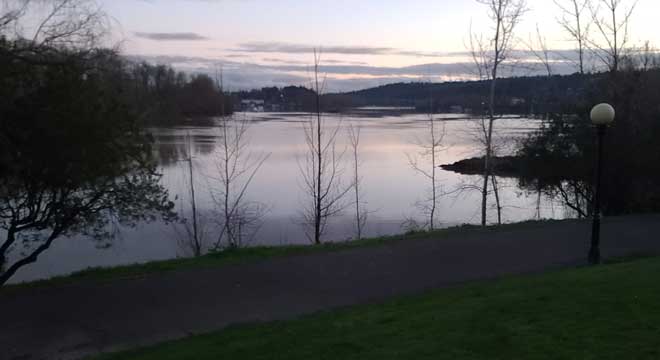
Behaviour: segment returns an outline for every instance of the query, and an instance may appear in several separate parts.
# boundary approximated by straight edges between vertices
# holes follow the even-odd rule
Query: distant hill
[[[340,112],[352,108],[368,106],[409,107],[418,111],[453,112],[479,113],[484,111],[488,95],[489,81],[459,81],[440,83],[424,83],[416,82],[391,84],[363,90],[323,95],[322,106],[324,111]],[[561,104],[572,104],[603,74],[567,75],[504,78],[498,79],[496,104],[497,112],[515,114],[543,114],[560,110]],[[242,100],[251,99],[263,100],[265,111],[311,111],[315,109],[314,91],[300,87],[288,87],[282,88],[271,87],[257,90],[239,92],[233,94],[238,109]]]
[[[350,99],[353,106],[398,106],[413,107],[420,111],[427,111],[431,106],[434,111],[449,112],[479,112],[484,110],[483,104],[487,99],[490,81],[462,81],[460,82],[430,83],[396,83],[363,90],[331,95]],[[596,79],[600,74],[583,75],[579,74],[567,75],[506,78],[497,80],[497,106],[499,112],[518,113],[540,113],[551,111],[564,103],[572,103],[577,96],[583,93],[590,83]]]

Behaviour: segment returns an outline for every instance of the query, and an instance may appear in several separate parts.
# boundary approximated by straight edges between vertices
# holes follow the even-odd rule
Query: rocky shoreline
[[[520,157],[512,156],[507,156],[503,157],[494,157],[491,159],[492,163],[492,173],[499,177],[506,177],[515,178],[520,177],[522,173],[521,168],[522,159]],[[444,170],[466,175],[483,175],[485,166],[484,161],[484,157],[476,157],[472,158],[466,159],[450,164],[441,165],[440,167]]]

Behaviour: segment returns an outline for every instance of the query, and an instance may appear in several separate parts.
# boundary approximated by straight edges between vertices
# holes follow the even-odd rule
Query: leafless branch
[[[338,215],[346,206],[342,199],[354,187],[343,185],[341,179],[343,172],[340,163],[346,151],[338,152],[336,144],[337,137],[342,125],[341,119],[335,126],[328,128],[325,117],[322,112],[321,99],[325,83],[325,77],[320,78],[320,68],[321,54],[315,50],[312,80],[312,87],[315,93],[315,112],[303,126],[305,142],[307,149],[304,160],[298,160],[298,165],[301,172],[304,192],[309,199],[309,203],[305,204],[301,212],[302,224],[309,240],[316,244],[320,244],[329,218]]]
[[[591,23],[585,20],[585,11],[589,8],[591,0],[552,0],[562,13],[557,19],[558,23],[576,44],[577,48],[578,56],[577,68],[581,74],[585,74],[585,53],[588,49]]]
[[[618,72],[622,57],[626,55],[629,39],[629,28],[630,20],[638,2],[637,0],[597,0],[596,4],[589,2],[589,7],[593,23],[599,36],[599,41],[595,39],[588,39],[588,42],[595,56],[603,62],[611,72]],[[625,5],[626,1],[631,4],[626,8]]]

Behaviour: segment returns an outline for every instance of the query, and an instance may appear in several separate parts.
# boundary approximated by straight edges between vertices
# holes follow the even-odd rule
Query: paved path
[[[152,275],[141,279],[112,281],[104,283],[85,283],[0,294],[0,359],[73,359],[100,352],[134,347],[221,328],[229,324],[290,318],[324,309],[381,300],[394,295],[411,294],[471,280],[490,278],[507,274],[535,272],[553,268],[583,264],[588,247],[590,224],[583,221],[569,221],[552,224],[537,224],[496,231],[474,230],[457,233],[441,240],[410,240],[376,247],[264,260],[256,263],[230,265],[215,269],[202,269]],[[660,215],[608,218],[604,223],[602,248],[604,257],[638,254],[660,254]]]

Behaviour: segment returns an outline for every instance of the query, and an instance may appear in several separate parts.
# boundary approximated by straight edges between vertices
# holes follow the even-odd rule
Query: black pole
[[[606,127],[605,125],[598,125],[597,130],[598,147],[597,162],[596,175],[595,194],[593,220],[592,228],[591,247],[589,253],[589,264],[595,265],[600,263],[600,238],[601,206],[600,202],[601,190],[601,182],[603,163],[603,143]]]

